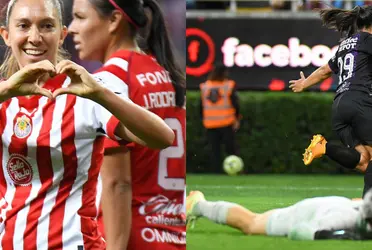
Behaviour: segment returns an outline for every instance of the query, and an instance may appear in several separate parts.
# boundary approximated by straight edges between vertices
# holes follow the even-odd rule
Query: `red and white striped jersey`
[[[182,215],[184,211],[183,207],[186,169],[185,154],[186,145],[185,141],[186,131],[186,112],[185,107],[177,107],[175,103],[175,91],[168,72],[156,62],[153,57],[135,52],[122,50],[114,53],[101,69],[96,72],[95,76],[108,84],[112,82],[120,82],[127,90],[125,94],[135,103],[153,112],[163,119],[175,132],[176,137],[173,145],[163,150],[156,150],[133,144],[126,145],[131,151],[132,201],[132,231],[128,249],[157,249],[153,246],[148,246],[141,243],[168,243],[181,246],[185,244],[185,227]],[[105,147],[118,147],[118,143],[111,140],[105,139]]]
[[[97,181],[103,156],[104,133],[115,140],[114,131],[119,121],[100,105],[90,100],[72,95],[60,95],[53,102],[42,96],[22,97],[9,99],[0,105],[0,133],[1,137],[0,154],[1,159],[0,184],[0,206],[1,227],[0,238],[0,249],[8,250],[37,249],[43,250],[50,249],[76,250],[81,249],[105,249],[105,243],[97,227]],[[67,86],[71,80],[65,75],[58,75],[45,83],[44,88],[53,91],[58,88]]]

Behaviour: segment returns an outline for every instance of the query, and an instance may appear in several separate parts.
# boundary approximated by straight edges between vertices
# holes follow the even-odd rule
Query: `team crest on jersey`
[[[19,185],[24,186],[30,185],[33,177],[33,170],[31,165],[26,159],[24,156],[17,154],[12,154],[9,159],[7,165],[6,165],[9,176],[15,185]]]
[[[14,133],[17,137],[22,139],[23,138],[27,137],[31,133],[32,129],[32,122],[30,118],[25,115],[20,116],[22,117],[18,117],[14,126]]]

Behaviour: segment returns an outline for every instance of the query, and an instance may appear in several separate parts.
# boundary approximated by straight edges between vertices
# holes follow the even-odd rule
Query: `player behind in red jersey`
[[[107,245],[116,249],[125,249],[130,234],[128,249],[186,249],[185,226],[182,218],[185,182],[185,87],[185,79],[184,72],[176,63],[161,10],[155,0],[124,0],[75,0],[73,7],[73,20],[69,27],[69,31],[73,35],[80,58],[84,60],[99,60],[105,65],[94,74],[96,78],[105,83],[120,82],[126,89],[125,94],[134,102],[159,115],[176,132],[176,139],[171,147],[164,150],[154,150],[135,144],[120,149],[118,143],[107,142],[106,154],[101,171],[104,186],[101,201],[104,217]],[[139,47],[135,38],[141,28],[145,28],[148,19],[150,19],[144,52]],[[146,17],[146,12],[151,13],[151,18]],[[132,226],[130,233],[130,222]]]
[[[0,85],[0,219],[0,249],[12,250],[33,249],[69,250],[74,249],[107,249],[97,227],[96,189],[100,167],[103,157],[104,133],[114,139],[118,136],[126,140],[144,141],[150,146],[163,148],[170,145],[174,140],[174,134],[164,121],[152,113],[128,101],[97,83],[86,70],[70,61],[61,60],[59,49],[67,33],[67,29],[62,24],[62,8],[59,0],[11,0],[8,5],[4,22],[0,30],[2,36],[9,49],[8,55],[0,70],[5,79]],[[132,132],[141,138],[135,137]]]

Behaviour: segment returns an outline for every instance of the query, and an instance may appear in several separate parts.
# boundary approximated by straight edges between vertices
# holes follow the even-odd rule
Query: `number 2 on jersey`
[[[353,76],[354,60],[354,55],[351,53],[349,53],[345,55],[344,60],[342,58],[338,58],[339,76],[339,84]]]
[[[175,131],[177,140],[176,146],[171,146],[167,148],[160,151],[159,155],[158,178],[158,185],[167,190],[184,191],[185,185],[185,178],[170,178],[168,175],[168,159],[175,158],[182,158],[185,152],[184,141],[183,135],[182,126],[179,120],[175,118],[166,118],[164,121],[171,129]]]

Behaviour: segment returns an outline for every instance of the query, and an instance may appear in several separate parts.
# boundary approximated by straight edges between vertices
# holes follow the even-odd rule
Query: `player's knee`
[[[239,229],[246,235],[250,235],[254,233],[254,232],[253,228],[255,227],[255,223],[257,215],[256,217],[256,215],[248,219],[243,219],[239,224]]]
[[[360,163],[364,164],[362,165],[367,164],[367,166],[370,160],[371,160],[371,156],[369,152],[368,151],[364,151],[366,152],[361,153],[361,156]]]
[[[365,152],[361,152],[361,156],[360,161],[356,168],[360,171],[363,172],[365,172],[367,168],[369,163],[371,160],[371,156],[369,152],[367,151],[363,151]]]
[[[247,224],[245,226],[244,224],[241,228],[240,226],[240,229],[245,235],[250,235],[252,234],[251,227],[251,226]]]
[[[125,192],[131,191],[132,186],[130,180],[122,179],[116,179],[112,178],[114,179],[106,180],[103,186],[103,190],[107,190],[109,192],[113,192],[118,194],[123,193],[127,193]]]

